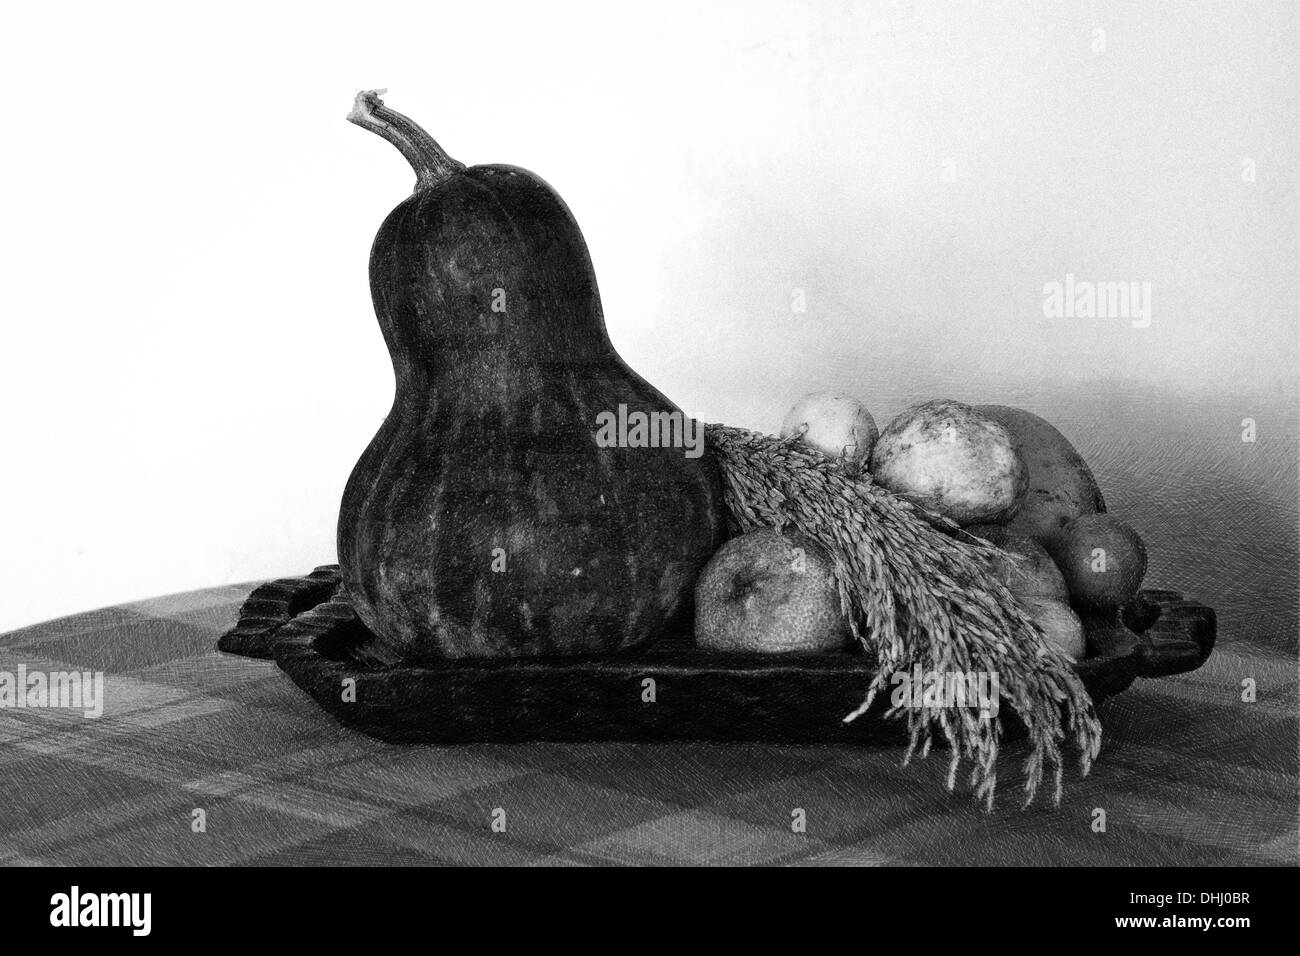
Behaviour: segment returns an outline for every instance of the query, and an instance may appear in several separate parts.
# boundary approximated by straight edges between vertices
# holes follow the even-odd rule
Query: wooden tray
[[[654,740],[690,739],[801,742],[858,741],[901,732],[901,721],[883,722],[869,714],[847,726],[841,719],[858,706],[875,669],[869,656],[859,653],[764,656],[715,653],[694,648],[686,634],[641,652],[598,658],[457,660],[438,667],[391,665],[372,652],[374,637],[357,618],[341,590],[337,566],[321,566],[305,577],[278,580],[256,588],[244,605],[237,625],[218,641],[221,651],[270,659],[338,721],[374,737],[395,742]],[[1137,677],[1158,677],[1193,670],[1204,662],[1213,648],[1216,626],[1214,611],[1166,590],[1148,590],[1113,620],[1086,619],[1090,655],[1075,666],[1095,701],[1122,691]],[[355,681],[352,701],[344,700],[347,680]],[[652,686],[654,702],[644,699]]]

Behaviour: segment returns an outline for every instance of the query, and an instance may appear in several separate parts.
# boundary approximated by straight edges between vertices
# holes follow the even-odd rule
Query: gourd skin
[[[562,200],[542,180],[521,169],[496,165],[470,167],[412,195],[387,217],[373,244],[370,267],[373,302],[395,367],[396,393],[391,412],[358,462],[345,488],[338,531],[339,561],[347,593],[360,618],[394,655],[414,661],[451,657],[597,654],[616,651],[654,640],[685,612],[697,574],[726,536],[720,473],[710,451],[691,459],[682,447],[598,447],[598,412],[676,412],[671,402],[624,364],[608,339],[591,261],[578,226]]]

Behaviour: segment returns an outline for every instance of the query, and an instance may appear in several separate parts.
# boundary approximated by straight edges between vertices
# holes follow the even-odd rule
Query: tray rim
[[[659,646],[617,655],[564,658],[503,658],[454,660],[443,666],[330,658],[318,649],[317,641],[329,639],[341,622],[363,627],[346,601],[338,565],[321,565],[303,577],[275,579],[256,588],[244,603],[236,626],[221,636],[218,649],[231,653],[274,660],[289,676],[305,660],[318,669],[335,664],[350,676],[388,676],[399,674],[430,680],[445,679],[450,673],[532,673],[549,676],[598,672],[688,674],[704,671],[756,676],[814,672],[868,677],[876,671],[871,657],[848,652],[837,654],[748,655],[687,649],[691,662],[680,658],[683,648]],[[1096,702],[1124,691],[1137,677],[1158,677],[1188,672],[1201,666],[1212,652],[1217,624],[1213,610],[1169,589],[1143,589],[1138,596],[1145,612],[1157,611],[1142,630],[1130,630],[1121,613],[1090,626],[1114,629],[1115,636],[1129,643],[1127,654],[1091,656],[1078,661],[1074,667]],[[1199,620],[1199,657],[1192,666],[1169,669],[1151,651],[1146,635],[1172,610],[1189,611]]]

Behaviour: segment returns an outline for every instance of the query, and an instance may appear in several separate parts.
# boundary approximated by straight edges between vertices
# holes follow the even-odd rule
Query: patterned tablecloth
[[[0,864],[636,864],[1294,864],[1300,862],[1296,659],[1243,642],[1221,644],[1203,669],[1183,677],[1141,682],[1101,707],[1106,734],[1101,761],[1086,779],[1070,773],[1061,807],[1018,808],[1017,746],[1006,747],[997,810],[985,815],[967,793],[946,793],[944,755],[900,768],[901,748],[690,743],[662,744],[399,746],[380,743],[339,727],[270,663],[225,655],[213,649],[252,587],[236,585],[106,609],[0,635],[0,672],[103,671],[105,712],[96,720],[69,709],[0,709]],[[1242,701],[1246,679],[1254,680],[1255,701]]]

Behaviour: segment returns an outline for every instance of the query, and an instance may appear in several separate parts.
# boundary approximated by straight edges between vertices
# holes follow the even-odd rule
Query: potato
[[[1064,436],[1045,420],[1023,409],[997,405],[980,405],[975,410],[1002,424],[1015,439],[1020,454],[1028,470],[1028,490],[1018,510],[1008,523],[1008,531],[1034,538],[1058,561],[1063,528],[1069,522],[1085,514],[1102,513],[1106,510],[1104,499],[1087,464]]]
[[[1147,559],[1145,546],[1140,537],[1132,528],[1109,515],[1093,514],[1082,516],[1067,524],[1063,529],[1058,560],[1073,602],[1087,609],[1108,612],[1126,604],[1136,596],[1146,571]]]
[[[1081,660],[1086,654],[1086,638],[1082,622],[1069,605],[1061,601],[1036,598],[1024,598],[1021,603],[1028,616],[1037,623],[1043,632],[1046,643],[1055,648],[1073,661]]]
[[[804,396],[793,406],[784,419],[780,434],[782,438],[801,433],[801,443],[833,459],[843,458],[854,466],[866,461],[878,436],[878,429],[873,417],[863,404],[854,397],[839,393],[822,391],[810,393]]]
[[[1009,430],[966,404],[948,400],[937,400],[914,406],[893,420],[879,435],[869,463],[875,482],[961,524],[1001,521],[1013,514],[1026,490],[1028,475]]]
[[[1064,577],[1054,561],[1042,546],[1029,537],[1011,532],[1003,525],[975,525],[965,528],[968,532],[989,541],[1007,554],[998,560],[998,574],[1001,581],[1016,597],[1049,599],[1067,602],[1069,594]]]

